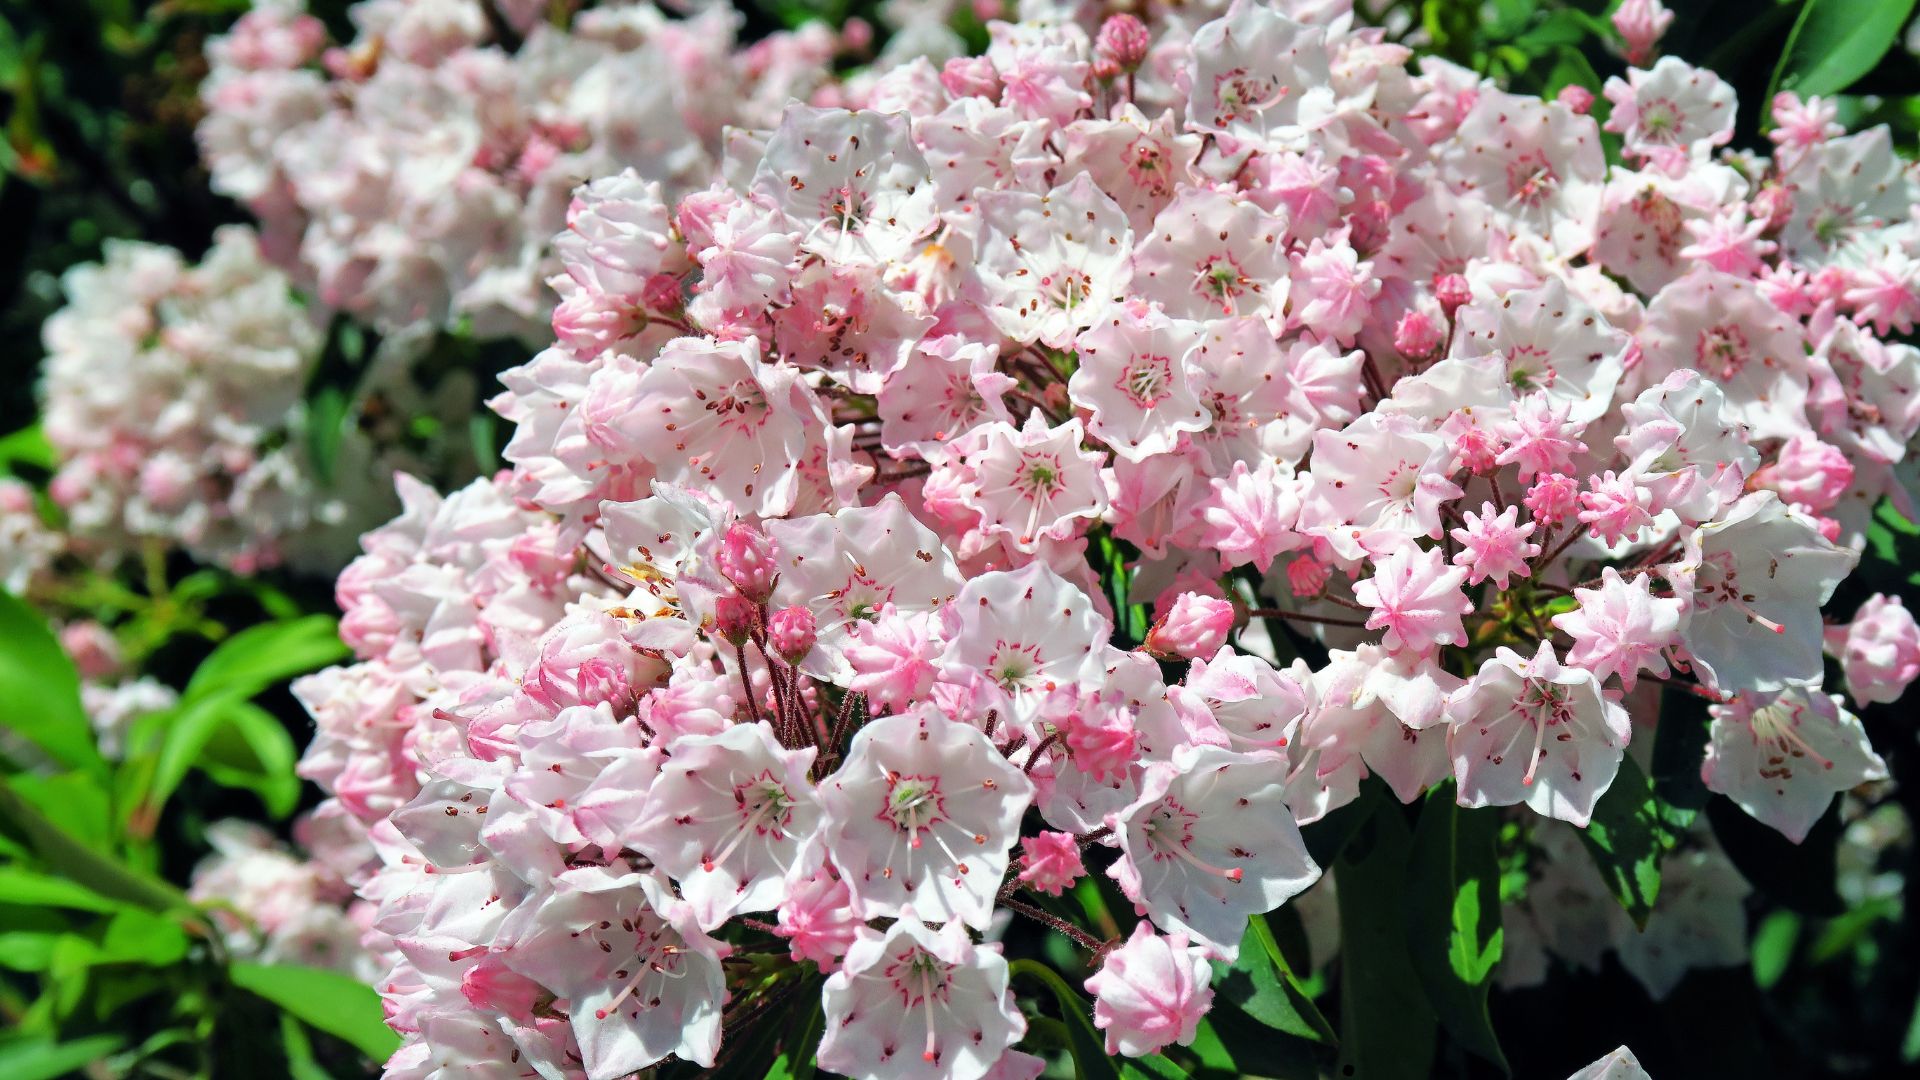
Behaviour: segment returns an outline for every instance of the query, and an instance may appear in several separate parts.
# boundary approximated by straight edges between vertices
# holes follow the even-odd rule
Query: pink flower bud
[[[720,573],[739,590],[741,595],[756,604],[764,604],[772,591],[776,572],[771,541],[761,530],[743,521],[736,520],[728,526],[721,538],[715,560]]]
[[[1859,608],[1852,623],[1827,630],[1827,649],[1840,659],[1849,692],[1858,704],[1889,703],[1897,700],[1920,674],[1920,626],[1899,598],[1876,593]]]
[[[797,664],[811,652],[816,642],[816,618],[806,606],[795,605],[781,609],[769,617],[767,627],[768,642],[773,651],[790,664]]]
[[[841,37],[843,48],[852,53],[864,53],[872,46],[874,38],[874,31],[872,25],[864,19],[854,17],[846,20],[842,30]]]
[[[1588,114],[1595,99],[1594,93],[1579,84],[1569,84],[1558,91],[1557,100],[1573,112],[1580,115]]]
[[[60,629],[58,637],[62,646],[83,678],[94,680],[104,679],[120,672],[123,660],[117,641],[106,627],[96,621],[84,620],[68,624]]]
[[[1086,873],[1075,838],[1067,833],[1044,831],[1022,840],[1022,858],[1019,879],[1039,891],[1058,897],[1076,880]]]
[[[759,607],[752,602],[741,596],[722,596],[715,602],[714,629],[728,642],[737,646],[743,645],[750,639],[752,630],[758,617]]]
[[[1410,359],[1421,360],[1428,359],[1437,353],[1443,341],[1443,333],[1425,313],[1415,310],[1410,310],[1403,314],[1395,328],[1394,345],[1397,350]]]
[[[1793,215],[1793,195],[1790,189],[1778,184],[1766,184],[1749,201],[1749,212],[1752,217],[1766,222],[1764,233],[1773,234],[1784,228]]]
[[[1098,32],[1095,43],[1095,55],[1097,59],[1109,62],[1121,72],[1130,72],[1138,69],[1146,58],[1150,45],[1150,38],[1147,28],[1139,18],[1130,14],[1116,14],[1107,19]]]
[[[1613,25],[1620,34],[1626,46],[1626,58],[1630,64],[1642,65],[1652,58],[1656,44],[1672,23],[1674,15],[1657,0],[1623,0],[1612,16]]]
[[[1234,623],[1234,607],[1226,600],[1189,592],[1181,594],[1150,629],[1145,642],[1146,651],[1158,658],[1168,660],[1189,659],[1214,655],[1225,641]]]
[[[998,100],[1001,88],[998,73],[990,61],[983,57],[963,57],[948,59],[939,77],[943,87],[954,97],[978,97],[991,101]]]
[[[1066,717],[1064,723],[1065,741],[1075,766],[1096,780],[1102,780],[1122,774],[1135,762],[1137,737],[1129,717],[1114,711],[1090,708],[1077,710]]]
[[[1307,598],[1319,596],[1325,588],[1330,578],[1331,570],[1327,565],[1310,556],[1301,556],[1287,563],[1286,574],[1290,591],[1295,598]]]
[[[1755,487],[1775,490],[1787,502],[1799,504],[1817,515],[1831,509],[1846,492],[1854,477],[1854,467],[1840,448],[1816,439],[1802,436],[1790,440],[1781,447],[1775,461],[1757,470],[1751,481]]]
[[[1573,513],[1578,503],[1580,487],[1576,479],[1560,473],[1542,473],[1525,494],[1523,500],[1533,518],[1544,525],[1556,524],[1565,520]]]
[[[1212,1002],[1211,969],[1204,949],[1192,946],[1184,933],[1165,937],[1155,934],[1149,921],[1139,922],[1127,942],[1107,955],[1100,970],[1086,981],[1086,989],[1095,996],[1094,1023],[1106,1033],[1107,1052],[1143,1057],[1173,1043],[1190,1044]]]
[[[1456,273],[1436,274],[1432,284],[1435,297],[1442,306],[1446,318],[1451,322],[1457,309],[1471,301],[1472,297],[1471,289],[1464,276]]]
[[[683,301],[682,285],[680,279],[672,274],[661,273],[650,276],[644,284],[642,298],[646,307],[653,311],[663,313],[673,313],[681,309]]]

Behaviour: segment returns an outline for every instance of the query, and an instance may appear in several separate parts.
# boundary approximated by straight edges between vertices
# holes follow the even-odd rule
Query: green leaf
[[[329,385],[319,388],[308,402],[304,422],[307,450],[316,477],[322,487],[330,487],[334,481],[339,451],[348,424],[349,404],[347,393],[341,387]]]
[[[55,454],[40,425],[37,423],[0,437],[0,472],[13,473],[17,467],[23,465],[49,472],[57,466]]]
[[[824,1028],[824,1018],[821,996],[815,987],[802,989],[802,1003],[800,1011],[806,1014],[805,1023],[796,1030],[790,1028],[784,1032],[780,1044],[780,1052],[766,1072],[764,1080],[812,1080],[817,1070],[815,1059]]]
[[[1235,963],[1216,978],[1216,993],[1260,1023],[1291,1038],[1330,1045],[1338,1042],[1334,1029],[1300,987],[1263,916],[1253,916],[1248,922]]]
[[[91,727],[80,699],[78,675],[71,661],[39,614],[15,597],[0,590],[0,726],[28,739],[63,767],[102,772],[106,766],[95,747]]]
[[[1462,1046],[1511,1074],[1487,1012],[1491,978],[1504,944],[1500,902],[1500,871],[1496,848],[1502,818],[1493,808],[1470,810],[1456,806],[1454,785],[1449,780],[1428,794],[1414,833],[1405,898],[1408,940],[1415,972],[1442,1024]]]
[[[215,731],[196,765],[208,776],[224,786],[252,791],[259,796],[271,816],[277,819],[288,817],[296,807],[300,796],[300,780],[294,771],[299,753],[281,720],[250,702],[238,702],[226,708],[226,723]]]
[[[103,1059],[118,1050],[125,1042],[119,1035],[103,1034],[62,1043],[47,1037],[6,1038],[0,1041],[0,1075],[9,1080],[55,1080]]]
[[[122,910],[127,906],[125,902],[101,895],[78,883],[64,878],[42,874],[12,866],[0,866],[0,903],[61,908],[98,913],[106,913]]]
[[[113,859],[80,842],[17,793],[6,778],[0,776],[0,825],[22,838],[48,869],[107,897],[121,900],[149,910],[165,911],[191,907],[184,893],[166,882]]]
[[[229,976],[234,985],[260,996],[311,1027],[343,1039],[377,1062],[386,1060],[399,1045],[399,1037],[385,1023],[378,993],[354,978],[331,971],[301,966],[240,963],[229,968]]]
[[[303,1025],[289,1014],[282,1012],[280,1016],[281,1041],[287,1060],[289,1080],[332,1080],[329,1073],[319,1064],[314,1055],[310,1039]]]
[[[1802,928],[1802,919],[1797,913],[1785,909],[1769,912],[1754,935],[1751,947],[1752,966],[1756,985],[1763,990],[1771,990],[1783,976],[1792,961]]]
[[[1437,1040],[1437,1018],[1421,987],[1410,953],[1405,905],[1413,840],[1399,806],[1376,801],[1373,811],[1354,833],[1334,866],[1341,929],[1340,972],[1341,1022],[1340,1075],[1351,1080],[1423,1080],[1429,1075]]]
[[[1579,833],[1605,883],[1638,927],[1643,930],[1659,895],[1661,858],[1678,842],[1680,832],[1693,820],[1694,812],[1670,807],[1656,797],[1651,781],[1630,754],[1625,756],[1611,785],[1595,806],[1590,825]]]
[[[249,698],[281,681],[344,659],[349,651],[338,637],[336,620],[329,616],[318,614],[250,627],[227,639],[208,656],[195,671],[182,695],[185,702],[216,694]]]
[[[1790,34],[1788,44],[1774,75],[1776,87],[1807,95],[1832,95],[1843,91],[1874,68],[1898,39],[1914,9],[1915,0],[1878,0],[1869,4],[1840,0],[1807,0]],[[1775,88],[1768,89],[1769,101]]]
[[[188,937],[178,924],[171,920],[135,908],[118,912],[109,923],[99,944],[96,962],[101,964],[130,963],[156,967],[166,967],[185,958],[189,945]]]

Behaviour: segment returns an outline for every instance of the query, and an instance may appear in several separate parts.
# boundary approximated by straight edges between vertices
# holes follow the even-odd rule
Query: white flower
[[[1834,794],[1888,775],[1885,762],[1873,751],[1860,720],[1840,706],[1840,698],[1812,689],[1791,687],[1777,694],[1742,695],[1731,703],[1709,707],[1713,720],[1702,777],[1709,789],[1727,795],[1751,815],[1779,831],[1798,844],[1829,807]]]
[[[819,785],[824,814],[822,835],[826,849],[847,883],[855,910],[865,918],[909,916],[943,923],[956,918],[981,931],[987,927],[1022,816],[1033,795],[1033,785],[1021,771],[1006,760],[980,730],[952,720],[933,707],[923,706],[913,712],[875,720],[859,730],[843,765]]]
[[[1504,646],[1448,699],[1449,745],[1461,805],[1471,807],[1525,803],[1538,813],[1585,827],[1595,804],[1613,780],[1631,733],[1628,715],[1621,706],[1604,696],[1593,672],[1561,665],[1550,643],[1543,641],[1531,660]]]
[[[1723,692],[1778,691],[1789,685],[1818,684],[1822,674],[1822,622],[1819,609],[1858,561],[1857,553],[1836,547],[1821,534],[1811,520],[1787,508],[1773,492],[1761,490],[1741,498],[1720,519],[1701,526],[1688,536],[1684,558],[1668,572],[1679,596],[1691,598],[1681,626],[1681,637],[1704,679]]]
[[[1108,873],[1163,931],[1186,934],[1224,959],[1235,958],[1247,916],[1273,910],[1314,882],[1321,871],[1308,854],[1285,797],[1286,760],[1272,753],[1242,754],[1209,745],[1176,750],[1171,762],[1151,764],[1145,772],[1138,801],[1111,817],[1123,856]]]
[[[648,788],[645,807],[626,834],[630,844],[675,879],[705,930],[721,925],[733,912],[772,910],[784,894],[783,882],[804,843],[818,825],[821,807],[806,774],[817,752],[814,747],[784,750],[765,723],[739,724],[713,736],[686,735],[668,744],[668,758]]]
[[[908,915],[895,921],[884,933],[865,927],[823,989],[825,1025],[817,1056],[819,1067],[862,1080],[978,1080],[1026,1030],[1026,1021],[1008,993],[1009,968],[996,945],[975,945],[957,921],[935,931]]]

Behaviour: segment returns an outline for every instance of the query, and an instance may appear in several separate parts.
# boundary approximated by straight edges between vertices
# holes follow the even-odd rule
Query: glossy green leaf
[[[0,726],[32,742],[53,761],[64,767],[98,772],[104,770],[104,762],[95,748],[92,730],[80,700],[78,676],[74,666],[40,615],[20,600],[0,590]]]
[[[1501,818],[1494,808],[1464,809],[1456,805],[1454,785],[1448,781],[1428,795],[1414,833],[1405,897],[1408,940],[1415,972],[1438,1018],[1457,1042],[1510,1073],[1487,1011],[1491,979],[1504,945],[1500,900],[1500,872],[1496,848]]]
[[[1381,802],[1352,835],[1334,866],[1341,926],[1340,975],[1340,1076],[1354,1080],[1427,1080],[1437,1041],[1437,1018],[1413,969],[1405,908],[1413,839],[1399,806]]]
[[[98,913],[106,913],[121,910],[127,906],[124,901],[104,896],[72,880],[39,873],[13,866],[0,866],[0,903],[34,907],[42,906]]]
[[[0,473],[11,473],[23,465],[45,471],[52,471],[56,463],[55,454],[40,424],[37,423],[0,437]]]
[[[121,900],[149,910],[164,911],[190,907],[186,895],[168,883],[109,857],[78,840],[17,793],[6,778],[0,776],[0,824],[21,837],[48,871],[69,879],[107,897]]]
[[[1693,819],[1693,812],[1672,807],[1657,798],[1650,780],[1631,755],[1625,755],[1613,783],[1597,803],[1590,824],[1580,834],[1604,881],[1638,927],[1644,928],[1657,900],[1660,884],[1660,863],[1677,842],[1681,831]]]
[[[102,1060],[119,1049],[125,1041],[120,1036],[104,1034],[62,1043],[48,1037],[0,1037],[0,1076],[10,1080],[55,1080]]]
[[[165,967],[185,959],[189,946],[189,939],[179,925],[172,920],[137,909],[129,909],[117,913],[108,924],[99,944],[96,962],[104,964],[115,963],[131,963],[154,967]]]
[[[233,694],[247,699],[279,682],[344,659],[349,651],[338,637],[336,620],[329,616],[318,614],[250,627],[224,641],[197,667],[182,696],[187,702],[213,694]]]
[[[1789,42],[1774,75],[1775,88],[1795,91],[1803,96],[1838,94],[1872,70],[1895,44],[1913,11],[1915,0],[1876,0],[1867,4],[1853,0],[1807,0],[1790,34]]]
[[[1755,982],[1762,990],[1769,990],[1778,984],[1790,965],[1801,934],[1802,918],[1797,913],[1787,910],[1776,910],[1767,914],[1754,934],[1751,949],[1751,959]]]
[[[361,981],[332,971],[300,966],[239,963],[228,969],[232,984],[264,998],[311,1027],[343,1039],[377,1062],[385,1060],[399,1044],[399,1037],[385,1024],[379,994]]]
[[[1263,916],[1252,917],[1243,936],[1236,961],[1221,971],[1215,982],[1216,995],[1238,1007],[1250,1017],[1287,1037],[1330,1046],[1338,1041],[1334,1029],[1300,987]]]

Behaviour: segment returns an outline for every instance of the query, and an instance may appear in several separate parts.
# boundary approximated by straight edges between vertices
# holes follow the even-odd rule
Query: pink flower
[[[1367,620],[1368,628],[1386,630],[1383,640],[1389,649],[1427,653],[1437,645],[1464,643],[1465,631],[1461,618],[1474,608],[1461,589],[1470,572],[1464,567],[1447,567],[1444,553],[1437,548],[1422,548],[1409,542],[1375,563],[1373,575],[1353,586],[1356,601],[1374,610]]]
[[[1541,546],[1527,541],[1537,527],[1533,521],[1518,525],[1518,507],[1510,506],[1497,514],[1492,503],[1484,503],[1479,514],[1463,511],[1464,528],[1453,529],[1449,535],[1464,548],[1453,557],[1453,564],[1469,568],[1467,582],[1472,585],[1491,578],[1498,589],[1506,590],[1509,575],[1531,577],[1528,561],[1541,553]]]
[[[839,960],[853,943],[862,924],[851,911],[849,891],[829,865],[811,874],[796,876],[778,908],[777,934],[788,940],[792,956],[797,961],[814,961],[824,973],[836,970]]]
[[[1624,690],[1632,691],[1641,670],[1649,670],[1661,678],[1669,672],[1665,652],[1679,643],[1678,630],[1685,604],[1677,598],[1653,596],[1649,576],[1643,573],[1626,580],[1614,567],[1603,569],[1600,589],[1574,589],[1579,608],[1553,617],[1551,623],[1571,636],[1575,644],[1566,657],[1569,664],[1591,670],[1599,680],[1618,674]]]
[[[1853,465],[1839,448],[1810,437],[1798,437],[1783,444],[1777,452],[1774,460],[1757,471],[1752,478],[1752,485],[1775,490],[1785,500],[1803,507],[1811,513],[1823,513],[1838,504],[1854,480],[1855,472]]]
[[[1068,833],[1043,831],[1022,840],[1022,855],[1019,879],[1041,892],[1058,897],[1085,873],[1076,839]]]
[[[1086,981],[1086,989],[1095,996],[1094,1025],[1106,1032],[1106,1052],[1136,1057],[1147,1056],[1170,1044],[1191,1045],[1200,1022],[1212,1005],[1212,971],[1205,949],[1188,945],[1187,935],[1177,933],[1165,938],[1154,933],[1150,924],[1141,921],[1126,943],[1106,954],[1099,971]]]
[[[1170,609],[1159,617],[1149,631],[1144,646],[1149,652],[1162,659],[1190,659],[1213,655],[1225,642],[1235,620],[1234,605],[1223,599],[1189,592],[1180,594]]]

